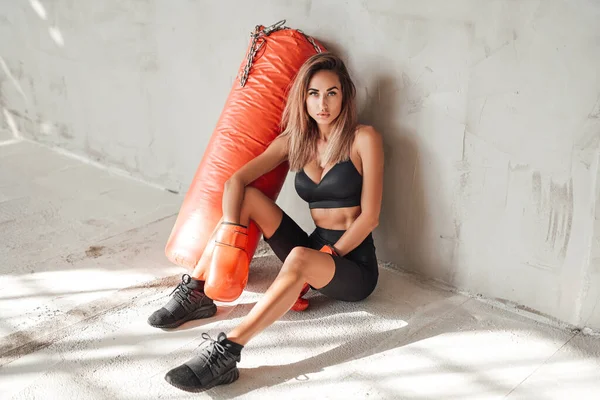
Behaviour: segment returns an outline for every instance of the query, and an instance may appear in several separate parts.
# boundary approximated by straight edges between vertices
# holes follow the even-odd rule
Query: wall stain
[[[65,124],[59,124],[57,125],[58,129],[58,132],[60,136],[65,138],[68,139],[74,139],[74,135],[70,133],[68,126]]]
[[[313,3],[312,5],[312,0],[309,0],[304,3],[304,10],[305,16],[309,17],[312,11],[312,9]],[[294,4],[293,2],[292,4]]]
[[[567,184],[557,184],[551,181],[551,186],[550,191],[552,195],[553,205],[553,217],[554,227],[553,232],[557,232],[553,236],[553,245],[556,245],[556,239],[559,233],[562,234],[563,239],[560,254],[562,259],[566,258],[566,253],[570,239],[572,227],[573,215],[573,181],[571,178]],[[560,228],[558,228],[557,220],[560,220],[561,224]]]
[[[564,265],[571,239],[574,211],[573,177],[560,177],[532,168],[527,164],[514,165],[509,162],[508,171],[507,195],[505,205],[513,219],[515,247],[521,256],[524,265],[546,271],[555,272],[559,271]]]
[[[536,210],[539,215],[541,210],[542,194],[542,188],[541,175],[539,171],[534,171],[532,178],[532,193],[534,202],[536,205]]]
[[[537,216],[540,222],[544,221],[547,225],[544,241],[550,248],[554,250],[560,261],[564,261],[570,240],[572,228],[574,203],[573,194],[573,181],[571,177],[567,183],[556,183],[550,178],[543,186],[541,172],[535,171],[532,175],[532,199],[535,205]]]
[[[138,54],[138,62],[142,71],[149,72],[155,72],[159,70],[158,55],[154,52],[147,52]]]
[[[515,172],[526,171],[530,169],[530,168],[529,164],[519,164],[517,163],[513,165],[512,162],[509,162],[509,169],[511,172]]]
[[[600,97],[595,104],[592,110],[588,115],[588,119],[592,120],[593,119],[600,119]]]
[[[12,109],[7,109],[10,113],[17,117],[30,122],[34,122],[31,118],[26,115],[23,114],[16,110]]]
[[[59,81],[55,81],[50,83],[49,86],[50,91],[54,93],[55,94],[62,96],[66,98],[67,96],[67,85],[66,80],[64,76],[62,76]]]

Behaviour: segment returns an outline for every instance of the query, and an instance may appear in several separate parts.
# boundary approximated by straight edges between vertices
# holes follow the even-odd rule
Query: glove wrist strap
[[[243,226],[238,224],[230,223],[223,222],[217,231],[215,237],[215,241],[220,244],[225,245],[232,246],[241,249],[245,249],[248,241],[247,228]]]

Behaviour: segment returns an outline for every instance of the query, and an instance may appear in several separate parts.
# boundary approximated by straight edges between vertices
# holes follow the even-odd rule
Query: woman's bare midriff
[[[354,207],[334,208],[327,209],[323,208],[310,210],[315,225],[322,228],[334,230],[347,230],[360,214],[362,209],[359,205]]]

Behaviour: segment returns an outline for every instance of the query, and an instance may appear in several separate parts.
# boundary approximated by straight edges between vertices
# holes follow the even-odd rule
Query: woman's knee
[[[311,250],[309,248],[301,246],[295,246],[290,252],[285,261],[282,269],[287,273],[291,273],[299,276],[303,276],[306,269],[305,267]]]
[[[265,208],[270,209],[276,209],[277,207],[274,201],[266,196],[263,192],[256,188],[251,186],[246,186],[242,203],[242,212],[246,211],[246,212],[251,214],[256,213],[257,210],[261,210]]]
[[[240,213],[241,223],[247,223],[246,219],[247,220],[252,213],[253,209],[257,207],[257,195],[256,191],[259,189],[250,186],[246,186],[244,193],[243,200],[241,206]]]
[[[240,223],[245,224],[249,224],[250,218],[258,225],[265,237],[270,237],[278,227],[282,217],[282,212],[275,202],[255,187],[246,186],[240,214]]]
[[[256,204],[257,200],[258,200],[259,194],[262,194],[259,189],[256,188],[251,186],[246,186],[245,188],[243,200],[242,204],[242,208],[247,207],[251,207]]]

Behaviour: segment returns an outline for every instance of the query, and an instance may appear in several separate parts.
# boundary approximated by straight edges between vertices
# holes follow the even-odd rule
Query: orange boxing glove
[[[329,245],[324,245],[320,250],[320,252],[322,252],[337,256],[339,256],[334,247]]]
[[[247,283],[249,270],[250,259],[247,252],[248,236],[248,227],[230,222],[222,222],[218,227],[214,237],[214,247],[204,288],[205,295],[214,300],[228,302],[236,300],[242,293]]]

